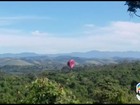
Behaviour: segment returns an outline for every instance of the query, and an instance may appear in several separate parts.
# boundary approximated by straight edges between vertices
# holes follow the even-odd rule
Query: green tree
[[[97,84],[94,94],[95,103],[110,104],[114,104],[112,103],[117,104],[127,103],[131,100],[130,99],[129,95],[126,94],[128,94],[128,90],[126,89],[121,89],[123,88],[119,85],[119,81],[118,80],[114,80],[108,76],[108,77],[103,78],[105,79],[100,79],[98,83]]]
[[[73,93],[69,90],[64,88],[59,84],[53,81],[51,81],[47,78],[39,78],[41,79],[37,79],[30,84],[31,85],[26,86],[25,93],[24,92],[25,97],[19,102],[21,103],[38,104],[61,104],[66,103],[73,104],[71,103],[75,104],[80,102],[79,101],[75,99],[77,98],[72,94]]]

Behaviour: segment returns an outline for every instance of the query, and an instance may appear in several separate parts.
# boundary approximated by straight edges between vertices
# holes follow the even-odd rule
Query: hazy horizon
[[[85,51],[81,52],[83,51],[79,52],[81,51],[77,52],[79,51],[75,52],[71,52],[57,53],[44,53],[30,52],[25,52],[27,51],[23,52],[11,53],[10,52],[0,53],[1,54],[22,54],[27,53],[31,54],[29,53],[33,54],[31,53],[36,54],[43,54],[41,55],[47,54],[45,55],[49,54],[47,55],[52,54],[63,54],[76,53],[83,53],[94,52],[98,51],[96,52],[113,52],[111,53],[116,52],[120,53],[131,52],[139,52],[140,54],[140,51],[128,51],[130,50],[126,51],[108,51],[94,50],[88,50],[90,51]]]

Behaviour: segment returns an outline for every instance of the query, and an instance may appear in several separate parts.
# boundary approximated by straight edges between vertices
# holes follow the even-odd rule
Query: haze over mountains
[[[124,58],[140,58],[140,52],[136,51],[124,51],[126,52],[112,51],[113,52],[109,51],[99,51],[93,50],[95,51],[83,52],[76,52],[68,53],[64,53],[58,54],[60,53],[56,54],[45,54],[29,53],[27,52],[15,54],[10,53],[0,54],[0,58],[10,57],[15,58],[26,57],[30,57],[45,56],[51,57],[66,56],[78,57],[83,58],[103,58],[101,59],[106,58],[111,58],[115,57]]]
[[[58,65],[58,66],[62,65],[66,65],[66,62],[70,59],[74,59],[76,61],[77,65],[80,64],[104,64],[115,63],[115,64],[119,62],[120,60],[120,59],[124,58],[128,60],[139,59],[140,57],[140,52],[131,51],[125,52],[118,52],[100,51],[91,51],[83,53],[79,52],[68,53],[62,54],[40,54],[24,52],[25,53],[14,54],[10,53],[0,54],[0,66],[11,65],[29,66],[34,65]]]
[[[64,54],[56,54],[53,56],[63,55],[67,55],[76,57],[91,58],[103,58],[101,59],[106,58],[111,58],[115,57],[124,58],[140,58],[140,52],[134,51],[124,51],[126,52],[112,51],[113,52],[109,51],[97,51],[93,50],[95,51],[83,52],[85,53],[77,52],[70,53]]]

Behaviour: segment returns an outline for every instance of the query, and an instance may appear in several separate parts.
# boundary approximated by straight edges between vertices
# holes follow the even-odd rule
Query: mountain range
[[[0,54],[0,58],[10,57],[11,58],[16,58],[27,57],[31,57],[46,56],[51,57],[66,56],[78,57],[83,58],[103,58],[101,59],[108,58],[112,58],[116,57],[123,58],[140,58],[140,52],[136,51],[124,51],[126,52],[112,51],[113,52],[109,51],[100,51],[92,50],[94,51],[84,52],[78,52],[66,53],[50,54],[45,54],[29,53],[27,52],[15,54],[9,53]]]
[[[90,64],[97,64],[95,65],[104,64],[108,64],[112,63],[116,64],[116,63],[120,62],[120,59],[127,60],[125,59],[134,60],[139,60],[140,58],[140,52],[129,51],[127,52],[118,52],[100,51],[90,51],[88,52],[84,52],[86,53],[80,52],[67,53],[59,54],[40,54],[24,52],[25,53],[14,54],[10,53],[0,54],[0,66],[11,65],[29,66],[36,65],[53,65],[62,66],[66,65],[66,64],[69,59],[73,59],[75,60],[77,65]]]

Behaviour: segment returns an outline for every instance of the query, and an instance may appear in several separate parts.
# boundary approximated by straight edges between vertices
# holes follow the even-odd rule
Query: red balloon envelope
[[[72,69],[75,65],[75,61],[72,59],[70,60],[69,60],[67,64],[68,64],[68,66]]]

